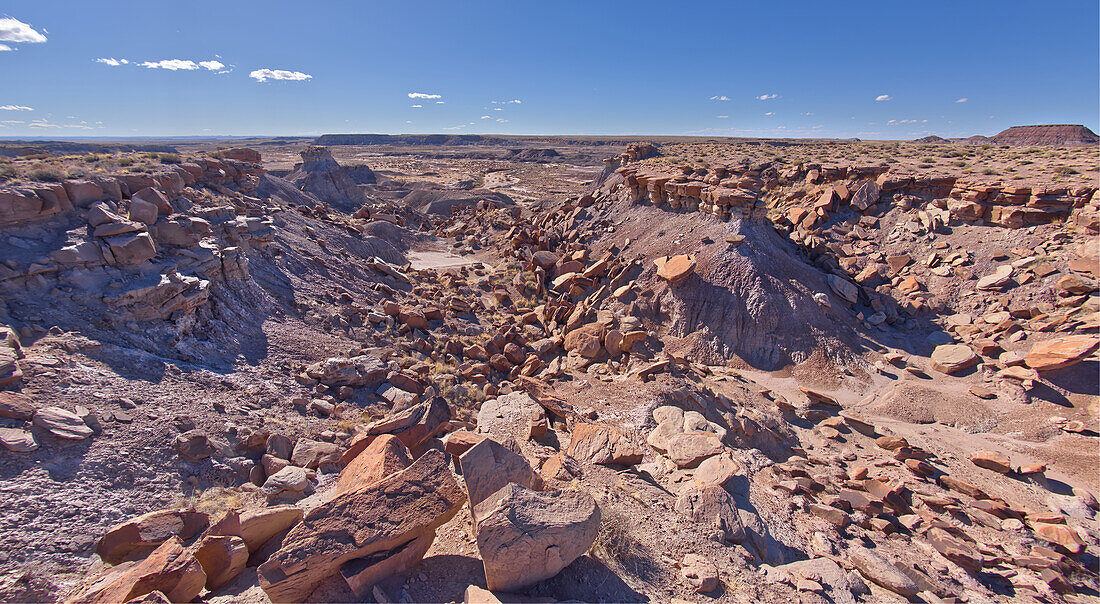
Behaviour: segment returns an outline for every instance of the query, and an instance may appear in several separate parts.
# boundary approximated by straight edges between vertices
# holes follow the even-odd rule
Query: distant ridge
[[[499,145],[507,142],[503,138],[478,135],[459,135],[437,134],[416,135],[410,134],[395,135],[381,134],[325,134],[320,136],[315,140],[315,144],[324,146],[347,145],[367,146],[372,145],[441,146],[476,145]]]

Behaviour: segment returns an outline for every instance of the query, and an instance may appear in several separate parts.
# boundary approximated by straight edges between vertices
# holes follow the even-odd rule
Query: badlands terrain
[[[1029,126],[986,138],[893,141],[664,138],[327,135],[318,138],[0,143],[0,602],[671,602],[1096,601],[1100,596],[1100,447],[1100,245],[1100,146],[1083,126]]]

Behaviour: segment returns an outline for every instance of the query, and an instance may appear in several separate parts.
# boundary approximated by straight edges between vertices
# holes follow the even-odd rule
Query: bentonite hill
[[[750,604],[1009,603],[1100,604],[1100,113],[1100,2],[943,2],[503,2],[52,2],[7,0],[0,16],[0,604],[555,604]]]

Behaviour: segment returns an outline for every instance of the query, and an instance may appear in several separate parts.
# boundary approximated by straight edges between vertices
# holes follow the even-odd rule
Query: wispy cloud
[[[56,124],[44,119],[32,120],[27,126],[31,128],[44,129],[93,129],[86,122],[82,122],[74,124]]]
[[[419,104],[415,104],[411,105],[411,108],[422,108],[423,106]]]
[[[484,120],[487,119],[492,119],[491,116],[487,115],[484,115],[479,118],[480,119]]]
[[[426,100],[435,99],[442,99],[441,95],[437,94],[424,93],[420,92],[410,92],[407,96],[411,99],[422,99]]]
[[[437,104],[444,104],[445,102],[441,100],[434,102]]]
[[[35,110],[31,107],[18,105],[0,105],[0,111],[31,111]]]
[[[887,125],[902,125],[909,124],[926,123],[929,121],[926,119],[921,120],[913,119],[904,119],[898,120],[892,119],[887,121]]]
[[[774,116],[775,114],[775,112],[767,112],[763,115],[768,116]]]
[[[875,101],[878,102],[888,101],[893,100],[891,96],[887,94],[881,94],[875,98]]]
[[[94,62],[104,64],[110,66],[118,66],[126,64],[129,64],[129,60],[125,59],[118,59],[112,58],[96,58]]]
[[[265,68],[250,72],[249,77],[263,83],[268,80],[297,81],[302,81],[312,79],[311,75],[296,71],[282,70],[274,70]]]
[[[11,51],[15,50],[13,48],[5,44],[0,44],[0,52]]]
[[[200,61],[199,66],[205,69],[212,71],[219,71],[223,70],[226,66],[222,62],[215,60],[210,60],[206,61]]]
[[[717,101],[728,101],[731,99],[727,96],[723,95],[717,95],[710,97],[709,101],[710,100]]]
[[[730,117],[727,115],[717,115],[716,118],[719,119],[727,119]]]
[[[955,103],[964,103],[968,101],[969,99],[965,97],[963,97],[956,100]]]
[[[48,40],[43,34],[35,30],[32,26],[17,19],[9,17],[0,18],[0,42],[29,43],[43,43]]]
[[[754,97],[758,100],[764,101],[771,100],[779,98],[779,95],[774,93],[767,93]]]
[[[520,104],[523,102],[518,99],[513,99],[511,100],[497,100],[489,101],[493,104],[505,105],[508,104]]]
[[[440,129],[445,130],[460,130],[466,127],[466,124],[462,124],[458,125],[449,127],[443,127]]]
[[[498,118],[494,121],[501,123],[508,123],[509,121],[509,120],[501,118]]]

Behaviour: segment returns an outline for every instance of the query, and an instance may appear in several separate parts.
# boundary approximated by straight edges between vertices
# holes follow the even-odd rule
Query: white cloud
[[[520,104],[523,102],[522,101],[518,99],[514,99],[506,102],[509,104]]]
[[[763,115],[768,116],[773,116],[776,114],[773,112],[767,112]]]
[[[411,99],[423,99],[427,100],[432,99],[438,99],[443,98],[438,94],[433,94],[417,92],[410,92],[407,96]]]
[[[109,66],[117,66],[130,63],[127,59],[117,59],[113,58],[99,58],[95,59],[95,62],[108,65]]]
[[[481,120],[488,119],[492,119],[491,116],[487,115],[484,115],[479,118],[479,119],[483,119]]]
[[[0,44],[0,52],[9,51],[13,51],[14,49],[13,48],[9,46],[4,44]]]
[[[296,71],[280,70],[274,70],[266,69],[255,70],[249,73],[249,77],[263,83],[268,80],[301,81],[312,79],[311,75]]]
[[[727,115],[717,115],[716,118],[721,119],[728,119],[729,116]]]
[[[887,94],[881,94],[875,98],[876,103],[877,102],[888,101],[893,100],[891,96]]]
[[[0,18],[0,41],[6,42],[27,43],[43,43],[48,40],[45,36],[34,29],[28,24],[22,22],[17,19],[9,17]]]
[[[440,100],[441,101],[436,101],[436,104],[444,104],[444,101]]]
[[[955,103],[964,103],[968,101],[969,99],[965,97],[964,97],[956,100]]]
[[[904,119],[900,120],[892,119],[887,122],[888,125],[894,125],[915,124],[920,122],[915,119]],[[925,119],[924,122],[928,122]]]
[[[458,130],[462,129],[466,127],[466,124],[460,124],[460,125],[449,127],[443,127],[440,129],[445,130]]]
[[[502,111],[502,108],[496,107],[497,108],[493,108],[494,111]]]
[[[764,101],[767,100],[771,100],[779,98],[779,95],[774,93],[768,94],[767,93],[754,97],[758,100]]]
[[[200,61],[199,66],[205,69],[212,71],[218,71],[224,69],[226,65],[216,60],[209,60],[207,61]]]
[[[723,101],[728,101],[731,99],[727,96],[723,95],[715,95],[717,96],[713,96],[708,100]]]
[[[493,104],[499,104],[503,105],[508,104],[520,104],[523,102],[518,99],[514,99],[510,100],[497,100],[489,101]]]
[[[0,105],[0,111],[31,111],[35,110],[31,107],[18,105]]]
[[[501,118],[496,118],[498,119],[494,120],[500,123],[508,123],[509,121],[509,120]]]
[[[71,129],[93,129],[84,122],[76,124],[55,124],[44,119],[30,121],[27,127],[43,129],[62,129],[66,128]]]
[[[189,60],[172,59],[157,61],[148,61],[140,63],[141,66],[152,69],[164,69],[173,71],[180,70],[195,70],[199,69],[199,65],[193,61]]]
[[[815,114],[812,112],[805,112],[800,115],[804,116],[812,116]]]
[[[410,106],[412,107],[410,108],[422,108],[423,106],[419,104],[415,104]]]
[[[2,120],[0,123],[7,124],[22,124],[26,122],[22,120],[21,120]]]

